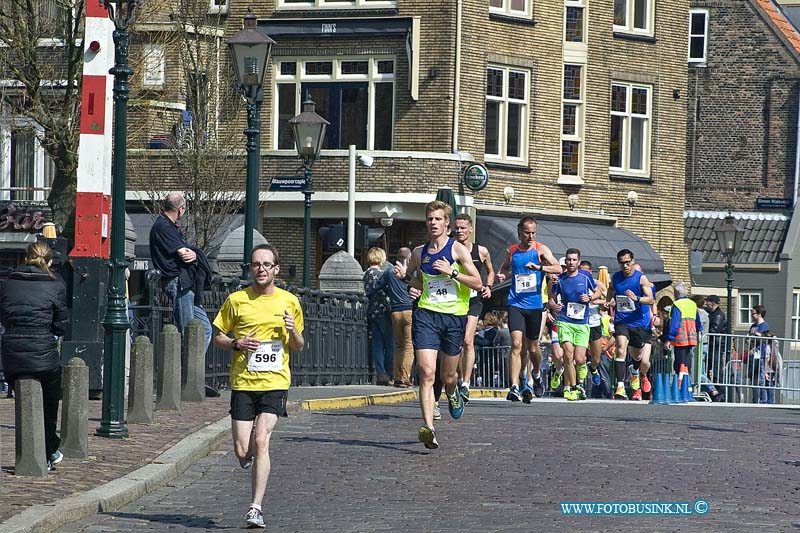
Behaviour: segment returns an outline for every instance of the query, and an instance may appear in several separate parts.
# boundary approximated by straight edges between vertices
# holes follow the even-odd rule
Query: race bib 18
[[[515,274],[515,289],[517,293],[528,293],[537,291],[537,283],[536,274]]]

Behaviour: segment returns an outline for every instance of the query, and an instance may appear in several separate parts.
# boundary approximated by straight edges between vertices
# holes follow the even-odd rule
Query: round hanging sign
[[[465,186],[474,192],[482,190],[487,186],[489,179],[489,174],[487,169],[484,165],[477,163],[472,163],[464,171],[464,182]]]

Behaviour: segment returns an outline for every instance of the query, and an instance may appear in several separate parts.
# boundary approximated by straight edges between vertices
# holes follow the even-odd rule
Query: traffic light
[[[326,251],[338,251],[346,248],[346,232],[343,223],[334,224],[319,228],[319,234],[322,240],[323,248]]]
[[[342,223],[338,223],[319,228],[319,235],[322,241],[323,249],[329,252],[347,249],[347,227]],[[366,250],[374,245],[382,246],[383,228],[371,228],[360,223],[356,223],[354,243],[356,250]]]
[[[366,250],[373,246],[383,246],[383,239],[384,229],[380,227],[378,228],[371,228],[368,226],[357,223],[356,227],[355,248],[361,250]]]

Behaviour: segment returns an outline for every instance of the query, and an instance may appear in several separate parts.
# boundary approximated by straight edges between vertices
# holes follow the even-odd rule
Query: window
[[[374,8],[395,7],[397,4],[396,0],[279,0],[278,5],[278,9],[305,8],[323,8],[327,9],[344,8],[351,8],[355,7],[362,8]]]
[[[583,67],[579,65],[564,64],[563,73],[561,152],[561,176],[572,176],[576,177],[581,176],[583,119]]]
[[[645,175],[649,174],[649,159],[651,139],[651,96],[652,90],[651,86],[625,83],[613,82],[611,88],[611,120],[610,143],[610,168],[613,172]]]
[[[354,58],[305,60],[299,59],[283,59],[277,62],[274,138],[273,146],[278,149],[294,150],[294,141],[292,131],[288,121],[301,111],[301,103],[308,94],[316,104],[316,112],[331,123],[327,130],[323,149],[345,149],[352,144],[360,149],[381,150],[391,150],[393,138],[394,96],[395,75],[394,59],[385,57],[375,58]]]
[[[791,327],[790,334],[792,339],[800,339],[800,290],[794,288],[792,295],[792,306]]]
[[[4,120],[0,127],[0,184],[0,198],[4,200],[17,201],[46,201],[56,170],[54,162],[40,144],[39,137],[44,134],[42,128],[27,119],[11,119],[8,123]]]
[[[564,38],[565,42],[581,43],[585,42],[585,7],[583,4],[584,0],[567,0],[565,3],[565,21],[564,25],[565,31]]]
[[[691,10],[689,20],[688,62],[691,64],[705,64],[707,59],[708,23],[708,10]]]
[[[761,305],[761,294],[754,292],[741,292],[740,290],[738,298],[738,304],[737,327],[746,328],[753,322],[751,314],[752,308],[757,305]]]
[[[655,0],[614,0],[614,31],[627,33],[631,33],[653,35],[652,23]]]
[[[492,159],[523,163],[527,160],[528,99],[530,71],[491,65],[487,70],[486,100],[485,109],[485,154],[487,159]]]
[[[166,80],[166,64],[164,47],[160,45],[149,44],[144,46],[143,53],[143,85],[149,87],[159,87],[163,86]]]
[[[532,0],[489,0],[489,12],[492,13],[514,17],[527,18],[532,18]]]
[[[63,3],[56,0],[42,0],[36,3],[37,7],[37,14],[38,30],[43,37],[63,38],[67,33],[68,27],[70,20],[68,8]]]
[[[210,0],[209,13],[214,14],[228,14],[228,0]]]

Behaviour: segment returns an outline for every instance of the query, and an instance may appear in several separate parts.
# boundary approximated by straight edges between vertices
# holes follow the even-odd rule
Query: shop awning
[[[557,259],[564,256],[567,248],[573,247],[581,250],[581,258],[591,262],[595,271],[602,265],[608,266],[611,275],[618,270],[616,255],[619,250],[625,248],[633,251],[636,262],[640,264],[644,272],[659,290],[669,285],[672,281],[671,275],[664,271],[664,261],[650,244],[630,231],[622,228],[598,223],[551,220],[539,220],[537,227],[537,239],[548,246]],[[510,245],[519,242],[517,228],[519,217],[514,218],[492,215],[483,215],[479,213],[476,222],[476,242],[488,248],[495,270],[499,269],[505,259],[506,250]]]

